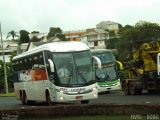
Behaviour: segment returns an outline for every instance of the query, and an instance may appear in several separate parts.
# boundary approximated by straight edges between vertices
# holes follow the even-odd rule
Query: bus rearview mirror
[[[50,59],[48,59],[48,60],[50,67],[51,72],[55,72],[54,68],[54,64],[52,60]]]
[[[94,56],[93,55],[93,59],[97,62],[97,66],[99,70],[100,69],[102,68],[102,64],[100,59],[98,57]]]

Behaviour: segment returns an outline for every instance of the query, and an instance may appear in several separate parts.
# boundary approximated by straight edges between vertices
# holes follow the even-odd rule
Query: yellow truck
[[[160,90],[160,41],[154,41],[152,42],[140,44],[142,45],[137,49],[132,49],[132,59],[129,65],[128,74],[128,78],[122,80],[122,90],[123,90],[125,95],[130,95],[141,94],[142,92],[142,90],[146,90],[151,93]]]

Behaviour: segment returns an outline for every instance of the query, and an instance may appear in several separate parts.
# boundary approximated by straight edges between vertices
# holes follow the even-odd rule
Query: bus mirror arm
[[[117,67],[118,65],[118,70],[121,71],[123,70],[123,65],[120,61],[116,61]]]
[[[48,59],[49,65],[50,65],[50,69],[52,73],[55,72],[54,68],[54,64],[52,60],[50,59]]]
[[[100,59],[98,57],[94,56],[93,56],[93,58],[97,63],[99,69],[101,69],[102,68],[102,64]]]

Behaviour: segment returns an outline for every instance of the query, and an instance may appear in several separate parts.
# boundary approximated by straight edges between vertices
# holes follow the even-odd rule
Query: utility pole
[[[2,51],[3,57],[4,69],[4,73],[5,77],[4,75],[5,79],[5,91],[7,95],[8,91],[9,93],[8,86],[7,73],[5,59],[4,49],[3,45],[2,36],[1,23],[0,21],[0,29],[1,41]]]

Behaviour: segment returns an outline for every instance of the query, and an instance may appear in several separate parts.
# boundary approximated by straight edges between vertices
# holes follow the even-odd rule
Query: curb
[[[60,106],[50,106],[44,107],[28,108],[12,109],[8,109],[0,110],[0,117],[2,118],[6,116],[16,116],[19,118],[28,118],[28,116],[32,118],[37,118],[56,117],[78,116],[99,115],[126,115],[139,114],[143,115],[152,114],[156,114],[160,115],[160,105],[138,105],[134,104],[130,105],[112,105],[102,104],[98,104],[96,105],[74,105],[68,106],[70,105]]]

